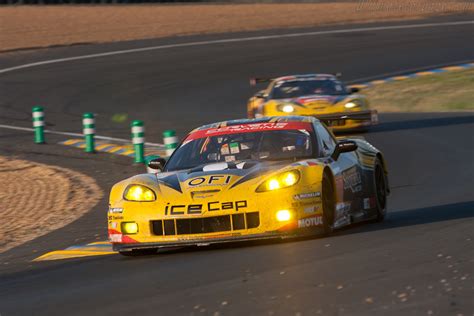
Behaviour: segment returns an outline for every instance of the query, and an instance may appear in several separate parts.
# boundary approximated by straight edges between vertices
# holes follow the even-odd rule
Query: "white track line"
[[[320,31],[292,33],[276,35],[261,36],[237,38],[232,38],[216,40],[190,42],[184,43],[164,45],[154,46],[141,48],[122,50],[86,55],[64,58],[48,60],[20,65],[8,68],[0,69],[0,74],[6,73],[22,69],[35,67],[50,64],[80,60],[103,57],[126,54],[149,51],[194,46],[201,46],[228,43],[251,41],[255,41],[297,37],[334,34],[347,33],[353,33],[371,31],[396,30],[401,29],[427,28],[432,27],[454,26],[474,24],[474,21],[469,21],[446,22],[436,23],[414,24],[405,25],[389,26],[370,27],[347,29]]]
[[[83,138],[84,134],[68,132],[56,131],[48,130],[44,130],[45,133],[61,135],[79,137]],[[124,143],[131,143],[131,139],[124,139],[104,136],[96,135],[95,134],[95,138],[98,139],[104,140],[113,141]],[[20,127],[16,126],[0,124],[0,128],[16,130],[32,132],[35,130],[32,128]],[[152,146],[162,147],[165,145],[157,143],[146,142],[145,145]]]

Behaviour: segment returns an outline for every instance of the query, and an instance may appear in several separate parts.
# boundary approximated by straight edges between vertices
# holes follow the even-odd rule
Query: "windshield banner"
[[[249,133],[266,131],[279,130],[303,130],[310,131],[312,130],[311,123],[305,122],[268,122],[264,123],[245,124],[226,126],[218,128],[212,128],[203,130],[199,130],[192,133],[186,138],[186,141],[190,141],[196,139],[214,136],[233,134],[242,133]]]

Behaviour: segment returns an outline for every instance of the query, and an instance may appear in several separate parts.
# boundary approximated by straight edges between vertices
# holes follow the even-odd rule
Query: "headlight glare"
[[[277,210],[276,216],[277,220],[281,222],[285,221],[289,221],[290,220],[292,216],[290,211],[288,210],[279,210],[278,212]]]
[[[132,185],[129,185],[126,189],[124,193],[124,199],[130,201],[145,202],[154,201],[156,200],[156,196],[154,192],[149,188],[145,186],[136,184]]]
[[[286,105],[282,107],[283,112],[287,113],[291,113],[294,112],[294,107],[291,105]]]
[[[257,188],[257,192],[262,192],[271,191],[292,186],[298,182],[300,178],[300,173],[296,170],[291,170],[272,177],[268,179],[264,182]]]
[[[345,104],[345,108],[350,109],[358,106],[358,104],[353,102],[349,102]]]
[[[281,112],[288,113],[293,113],[295,110],[295,106],[292,104],[287,103],[285,104],[280,104],[277,106],[277,110]]]

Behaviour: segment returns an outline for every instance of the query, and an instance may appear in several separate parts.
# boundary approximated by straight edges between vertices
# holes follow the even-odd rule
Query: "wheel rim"
[[[381,209],[381,210],[385,209],[386,203],[386,197],[385,178],[383,172],[380,167],[376,167],[376,187],[377,197],[378,203]]]

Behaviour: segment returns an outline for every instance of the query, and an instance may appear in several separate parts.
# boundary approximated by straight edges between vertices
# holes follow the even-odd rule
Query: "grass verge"
[[[364,91],[370,101],[372,106],[381,112],[422,112],[445,111],[474,111],[474,69],[464,70],[420,77],[382,84],[368,89]]]

